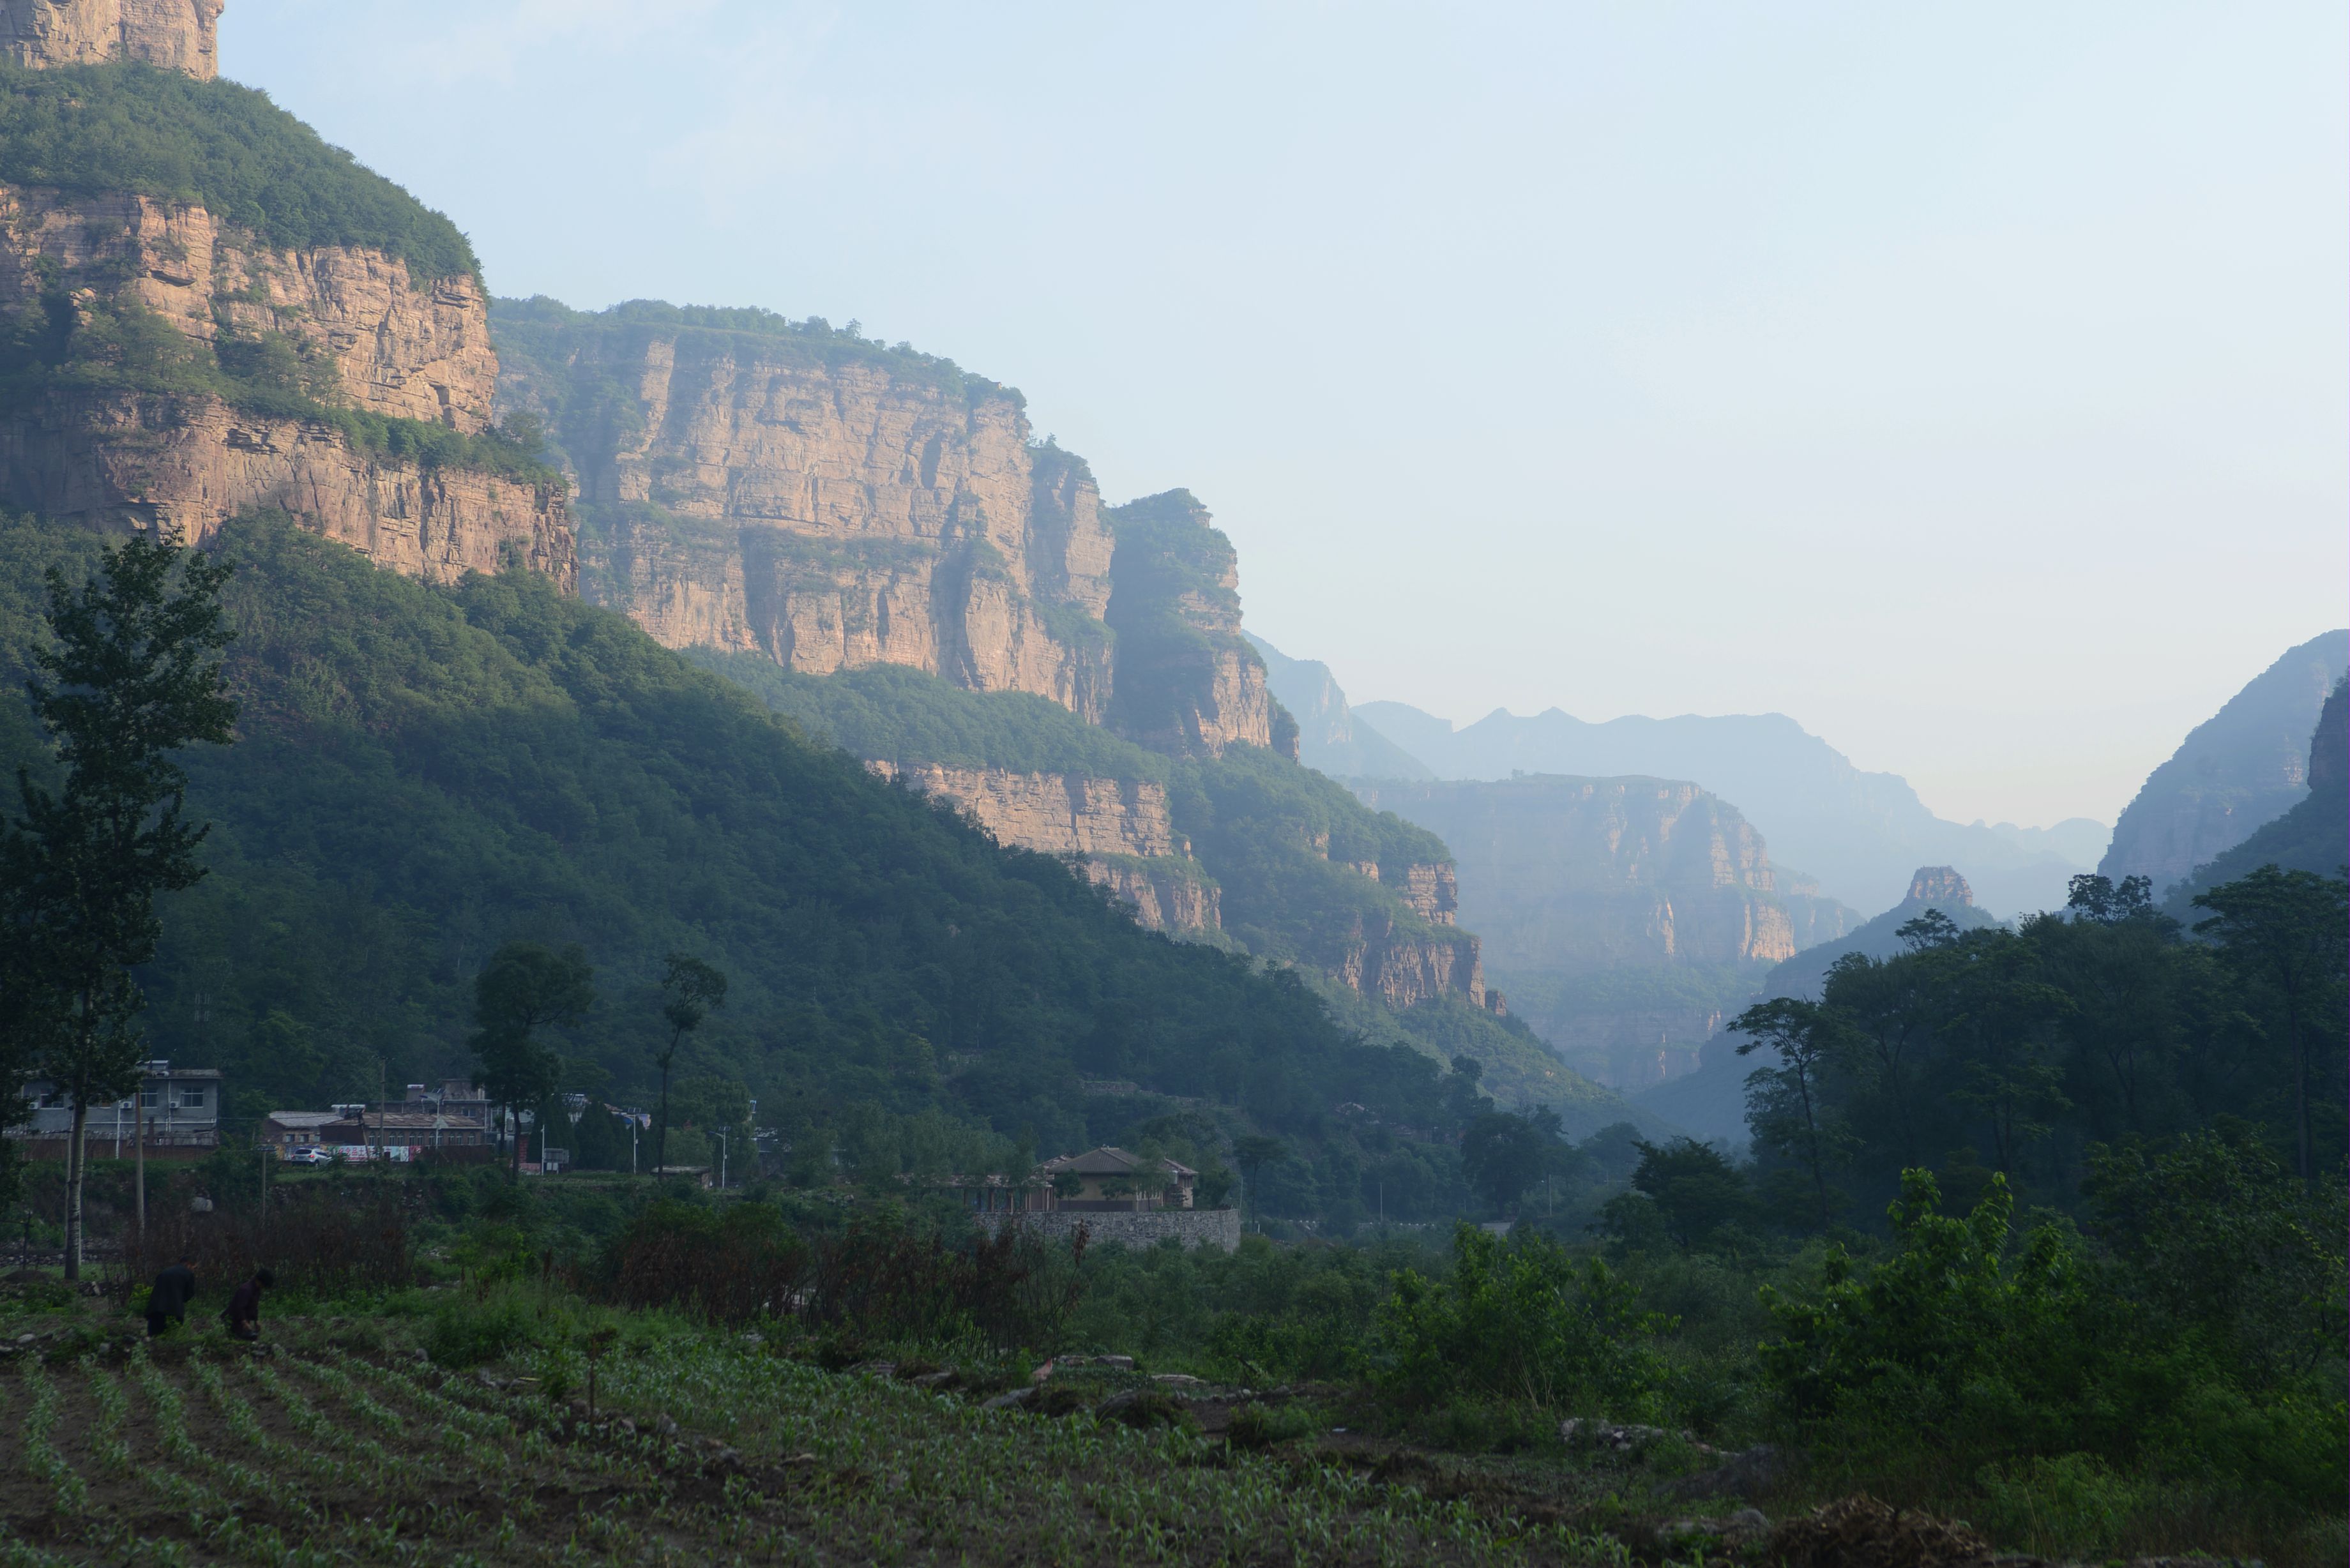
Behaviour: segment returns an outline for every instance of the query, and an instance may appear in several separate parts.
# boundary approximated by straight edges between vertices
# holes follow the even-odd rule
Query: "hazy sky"
[[[1943,815],[2033,823],[2114,815],[2187,730],[2287,647],[2345,620],[2345,35],[2338,4],[1811,5],[793,5],[775,0],[230,0],[222,62],[460,223],[497,290],[594,307],[640,296],[850,319],[1024,389],[1037,429],[1088,457],[1111,499],[1189,485],[1238,544],[1249,626],[1293,655],[1326,659],[1353,697],[1404,700],[1465,723],[1497,706],[1581,715],[1784,711],[1868,767],[1904,773]]]

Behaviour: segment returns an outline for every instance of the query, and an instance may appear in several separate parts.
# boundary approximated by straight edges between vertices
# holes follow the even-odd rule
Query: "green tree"
[[[1631,1205],[1648,1203],[1675,1246],[1685,1252],[1709,1250],[1755,1219],[1756,1201],[1746,1178],[1717,1148],[1684,1136],[1660,1146],[1638,1141],[1639,1162],[1631,1179],[1632,1191],[1612,1199],[1602,1214],[1610,1229],[1627,1241],[1638,1235],[1642,1224]]]
[[[2345,895],[2350,895],[2350,883],[2304,871],[2283,871],[2272,864],[2194,898],[2193,905],[2213,912],[2193,929],[2217,940],[2230,966],[2250,982],[2271,992],[2282,1015],[2282,1036],[2292,1075],[2297,1173],[2305,1185],[2315,1182],[2310,1111],[2312,1067],[2321,1049],[2330,1056],[2341,1049],[2345,942]]]
[[[1233,1144],[1233,1163],[1241,1171],[1243,1180],[1243,1196],[1246,1206],[1252,1213],[1257,1213],[1257,1175],[1264,1168],[1285,1162],[1289,1157],[1287,1147],[1280,1137],[1262,1134],[1245,1134],[1235,1138]]]
[[[660,1122],[656,1140],[656,1172],[667,1165],[666,1140],[671,1120],[670,1081],[674,1060],[687,1038],[702,1024],[709,1012],[723,1006],[727,990],[727,976],[712,966],[683,952],[670,952],[662,982],[664,1020],[671,1030],[666,1046],[655,1054],[661,1085]]]
[[[1538,1107],[1523,1116],[1495,1111],[1482,1112],[1472,1118],[1462,1137],[1462,1167],[1473,1189],[1499,1213],[1512,1210],[1526,1191],[1552,1169],[1562,1146],[1558,1140],[1562,1124],[1557,1113],[1546,1107]]]
[[[592,968],[577,944],[558,952],[535,942],[516,941],[501,946],[475,978],[475,1031],[467,1043],[477,1061],[472,1082],[513,1119],[512,1176],[519,1178],[524,1141],[520,1127],[521,1112],[543,1104],[561,1085],[561,1060],[552,1046],[539,1037],[542,1029],[577,1026],[594,1002]]]
[[[140,1083],[144,993],[130,971],[154,957],[161,929],[156,898],[194,885],[205,873],[195,854],[208,829],[182,815],[187,779],[174,754],[191,743],[229,744],[237,706],[224,693],[220,657],[231,640],[218,597],[232,566],[144,535],[107,550],[78,589],[53,568],[47,576],[50,645],[34,652],[28,701],[66,773],[56,794],[18,772],[21,816],[0,826],[0,941],[6,950],[0,1015],[10,1038],[0,1057],[36,1069],[68,1097],[72,1114],[66,1224],[66,1276],[79,1278],[83,1247],[84,1133],[88,1108],[130,1096]]]
[[[1824,1231],[1832,1223],[1832,1201],[1825,1168],[1840,1153],[1846,1141],[1833,1124],[1823,1095],[1823,1078],[1846,1043],[1848,1031],[1839,1018],[1821,1004],[1793,998],[1780,998],[1749,1008],[1731,1023],[1733,1030],[1750,1036],[1736,1047],[1742,1057],[1766,1047],[1775,1051],[1779,1065],[1757,1070],[1747,1078],[1748,1119],[1757,1143],[1803,1161],[1810,1175],[1820,1228]]]

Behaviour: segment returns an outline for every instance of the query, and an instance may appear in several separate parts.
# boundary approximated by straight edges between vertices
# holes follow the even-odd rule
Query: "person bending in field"
[[[192,1253],[182,1253],[179,1261],[161,1271],[151,1286],[147,1307],[147,1322],[150,1337],[161,1336],[170,1327],[183,1323],[188,1304],[196,1292],[197,1282],[192,1266]]]
[[[223,1315],[229,1334],[235,1339],[250,1342],[259,1339],[258,1309],[263,1293],[275,1284],[272,1272],[264,1268],[255,1271],[234,1293]]]

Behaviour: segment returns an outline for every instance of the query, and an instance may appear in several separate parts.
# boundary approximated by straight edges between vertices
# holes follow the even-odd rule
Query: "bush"
[[[2050,1558],[2098,1559],[2118,1554],[2126,1532],[2157,1501],[2156,1490],[2147,1480],[2121,1476],[2095,1455],[2074,1453],[1987,1468],[1981,1478],[1985,1501],[1981,1522],[2003,1543]]]
[[[1891,1212],[1898,1251],[1862,1275],[1832,1252],[1820,1295],[1802,1303],[1764,1295],[1783,1334],[1759,1350],[1783,1419],[1838,1449],[1909,1467],[1975,1473],[1988,1466],[2006,1488],[2085,1484],[2083,1455],[2120,1469],[2149,1471],[2338,1511],[2345,1453],[2338,1362],[2293,1379],[2248,1384],[2233,1350],[2148,1301],[2123,1265],[2085,1258],[2078,1240],[2056,1222],[2040,1224],[2016,1245],[2010,1226],[2012,1199],[1999,1177],[1964,1220],[1944,1215],[1932,1176],[1912,1169]],[[2072,1466],[2045,1471],[2032,1467],[2043,1459]]]
[[[536,1340],[539,1314],[523,1296],[503,1292],[486,1299],[458,1292],[435,1306],[425,1336],[425,1347],[435,1365],[460,1369],[508,1356]]]
[[[1626,1417],[1645,1412],[1663,1378],[1665,1366],[1648,1341],[1671,1326],[1668,1319],[1636,1310],[1633,1290],[1597,1259],[1575,1260],[1550,1238],[1532,1233],[1509,1243],[1465,1222],[1454,1231],[1454,1266],[1449,1278],[1432,1282],[1408,1269],[1396,1275],[1394,1294],[1375,1315],[1368,1354],[1373,1383],[1384,1396],[1409,1408],[1429,1408],[1467,1394],[1556,1410]]]

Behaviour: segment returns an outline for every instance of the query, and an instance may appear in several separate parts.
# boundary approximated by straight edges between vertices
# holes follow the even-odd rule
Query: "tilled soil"
[[[581,1545],[595,1542],[588,1559],[660,1560],[702,1532],[695,1513],[724,1504],[729,1490],[700,1446],[567,1423],[538,1407],[425,1368],[395,1369],[389,1377],[352,1377],[356,1364],[338,1358],[263,1355],[244,1348],[167,1365],[116,1355],[0,1375],[0,1562],[402,1562],[577,1560]],[[29,1426],[42,1381],[51,1388],[55,1413],[40,1443]],[[98,1389],[119,1387],[125,1410],[109,1428]],[[395,1417],[360,1414],[350,1386]]]

